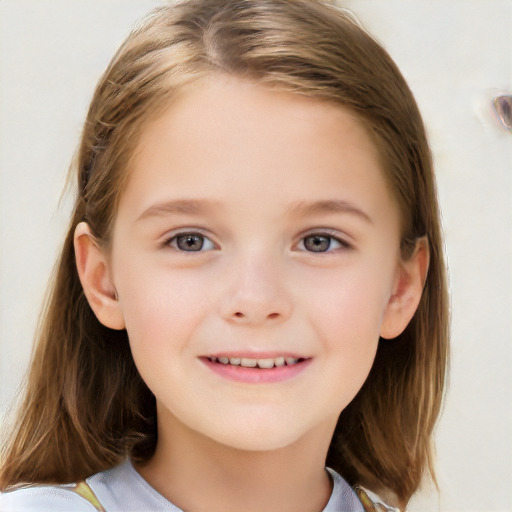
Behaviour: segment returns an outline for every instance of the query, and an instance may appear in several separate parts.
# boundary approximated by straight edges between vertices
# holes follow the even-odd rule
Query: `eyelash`
[[[301,238],[298,244],[304,247],[300,250],[315,254],[324,254],[340,250],[349,250],[353,248],[351,244],[330,233],[320,232],[313,232]],[[171,247],[178,252],[203,252],[215,249],[215,244],[208,236],[196,231],[179,232],[165,241],[163,245]],[[201,245],[199,249],[190,251],[179,247],[179,239],[182,237],[187,237],[191,238],[199,236],[203,243]],[[312,251],[307,249],[305,242],[308,239],[312,239],[314,238],[328,240],[328,244],[326,249],[321,251]],[[211,246],[204,250],[204,244],[207,240]],[[333,242],[339,246],[334,248],[331,247]]]

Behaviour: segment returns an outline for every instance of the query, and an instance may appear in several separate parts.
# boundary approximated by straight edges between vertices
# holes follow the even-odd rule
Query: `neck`
[[[159,436],[155,454],[147,463],[137,468],[142,476],[161,494],[181,509],[196,512],[215,510],[252,512],[264,510],[268,512],[307,512],[323,510],[329,499],[332,489],[332,485],[324,467],[331,432],[314,432],[284,448],[268,451],[244,451],[220,444],[188,428],[177,420],[169,421],[166,417],[165,428],[159,423]]]

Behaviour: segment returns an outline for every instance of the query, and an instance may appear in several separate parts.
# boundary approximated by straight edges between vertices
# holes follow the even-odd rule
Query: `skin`
[[[84,222],[77,227],[75,241],[78,269],[88,300],[101,322],[112,328],[127,328],[135,364],[157,399],[159,439],[154,457],[138,470],[154,488],[182,509],[237,511],[321,511],[330,497],[331,485],[323,466],[338,415],[361,388],[373,364],[379,337],[394,338],[406,327],[418,304],[428,264],[427,246],[420,242],[411,259],[405,262],[400,257],[400,220],[397,206],[383,176],[377,150],[362,126],[345,108],[294,94],[276,91],[231,77],[217,76],[195,84],[143,131],[115,222],[110,253],[101,251]],[[218,374],[205,363],[205,357],[217,354],[254,356],[283,354],[304,358],[307,362],[298,374],[279,382],[237,382]],[[196,233],[203,244],[201,251],[182,250],[177,235]]]

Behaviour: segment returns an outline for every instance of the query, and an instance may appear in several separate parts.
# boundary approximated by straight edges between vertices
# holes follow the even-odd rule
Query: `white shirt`
[[[129,460],[122,464],[106,471],[98,473],[85,480],[96,496],[106,512],[183,512],[151,487],[134,468]],[[74,491],[75,484],[67,485],[39,485],[26,487],[0,494],[0,512],[6,512],[94,512],[98,510],[94,505]],[[333,470],[328,469],[333,481],[333,490],[329,501],[322,512],[364,512],[363,506],[355,493],[345,480]]]

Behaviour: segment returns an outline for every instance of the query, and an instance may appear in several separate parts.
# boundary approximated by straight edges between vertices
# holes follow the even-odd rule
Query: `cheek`
[[[207,289],[201,279],[194,279],[187,271],[171,271],[165,268],[161,269],[157,266],[145,265],[125,265],[119,275],[119,283],[123,283],[118,289],[119,296],[130,341],[133,347],[141,344],[154,346],[163,345],[174,348],[179,345],[181,340],[187,338],[197,324],[211,300],[206,292]]]
[[[304,308],[312,324],[327,335],[329,339],[344,339],[353,341],[378,338],[381,324],[392,286],[392,279],[391,272],[387,273],[376,271],[374,266],[366,265],[361,265],[338,269],[325,273],[319,272],[308,280],[303,282],[301,293],[304,301]]]
[[[369,268],[353,268],[346,272],[340,271],[324,277],[317,276],[314,286],[304,296],[310,299],[303,304],[303,310],[307,316],[309,325],[313,327],[315,336],[319,343],[319,349],[325,358],[325,386],[333,403],[338,403],[337,409],[341,411],[355,396],[365,381],[372,366],[378,345],[381,325],[389,291],[389,279],[383,279],[381,274]]]

